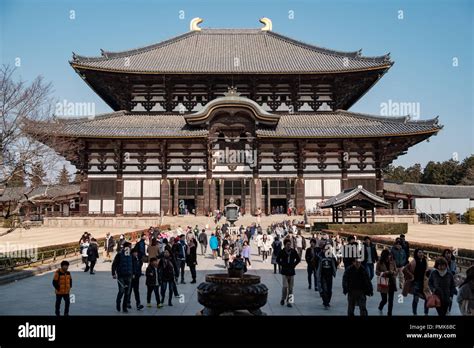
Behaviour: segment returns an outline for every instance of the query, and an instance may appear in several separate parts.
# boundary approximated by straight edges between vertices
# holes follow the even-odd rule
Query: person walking
[[[395,263],[388,249],[384,249],[381,254],[380,258],[376,264],[376,269],[375,273],[378,277],[377,282],[377,291],[381,293],[381,301],[378,307],[379,311],[382,315],[384,306],[388,303],[388,308],[387,315],[392,316],[393,309],[394,295],[396,288],[396,282],[397,268]],[[369,277],[370,280],[370,274]]]
[[[292,303],[294,302],[293,293],[293,289],[295,272],[295,268],[301,260],[296,250],[291,247],[291,242],[289,239],[285,239],[284,244],[284,248],[280,252],[277,258],[277,263],[281,266],[282,282],[282,295],[280,303],[282,305],[284,305],[286,300],[287,307],[292,307]]]
[[[64,316],[69,316],[70,300],[70,291],[72,287],[72,278],[70,272],[68,271],[69,265],[68,261],[65,260],[61,262],[59,269],[55,271],[53,278],[52,284],[55,289],[56,298],[55,307],[55,315],[60,317],[60,308],[62,300],[64,299],[65,305],[64,312]]]
[[[208,241],[208,239],[207,234],[205,229],[202,229],[201,233],[199,234],[197,238],[200,245],[201,255],[205,255],[207,251]]]
[[[315,291],[318,291],[318,285],[317,272],[319,264],[319,254],[318,256],[319,251],[316,245],[316,239],[312,238],[310,241],[310,246],[306,249],[305,254],[305,260],[307,264],[308,289],[312,289],[312,281],[314,277],[314,287]]]
[[[109,232],[106,235],[105,241],[104,244],[104,261],[102,262],[112,262],[112,254],[114,250],[115,245],[115,241],[113,237]]]
[[[224,261],[224,265],[225,269],[228,269],[230,256],[230,248],[229,244],[225,244],[223,249],[222,256],[222,260]]]
[[[135,299],[137,310],[141,310],[145,306],[141,305],[139,288],[140,284],[140,278],[142,274],[141,267],[143,266],[139,257],[139,253],[137,245],[132,250],[132,272],[131,289],[133,292]],[[131,294],[130,292],[129,300],[127,308],[131,310]]]
[[[121,301],[123,297],[122,310],[124,313],[128,313],[128,309],[129,298],[131,293],[132,271],[133,273],[132,265],[131,244],[128,242],[124,242],[123,247],[119,253],[117,253],[112,264],[112,275],[114,279],[117,279],[118,287],[118,292],[116,300],[116,308],[120,313],[121,307]]]
[[[188,266],[190,270],[192,278],[191,284],[197,283],[196,282],[196,276],[197,254],[197,243],[196,241],[193,237],[189,242],[189,243],[186,250],[186,263]]]
[[[158,266],[158,259],[155,257],[151,257],[149,260],[149,264],[145,272],[146,276],[147,296],[147,307],[151,307],[151,297],[152,293],[154,293],[158,309],[162,307],[161,300],[160,302],[159,288],[161,281],[160,273]]]
[[[296,236],[295,239],[296,249],[301,260],[303,250],[306,250],[306,242],[305,238],[301,235],[301,231],[298,231]]]
[[[355,307],[358,306],[360,311],[360,316],[367,316],[368,314],[366,304],[367,296],[373,296],[373,288],[367,272],[361,264],[361,261],[357,259],[352,259],[352,264],[345,270],[342,282],[343,290],[343,294],[347,295],[348,303],[348,316],[354,316]]]
[[[330,303],[332,296],[333,278],[337,277],[336,276],[337,268],[336,259],[333,252],[332,245],[326,244],[323,251],[320,253],[319,260],[317,268],[317,272],[318,288],[322,299],[324,308],[327,309],[330,307]]]
[[[251,255],[250,250],[250,246],[248,241],[244,241],[241,255],[244,260],[246,265],[247,265],[248,262],[248,268],[251,268],[250,255]]]
[[[431,273],[429,280],[429,286],[433,294],[439,297],[441,303],[439,307],[436,307],[439,316],[446,316],[448,311],[451,300],[457,292],[455,285],[454,278],[451,272],[448,271],[448,263],[444,257],[440,257],[435,260],[434,269]]]
[[[379,259],[378,256],[376,249],[376,246],[371,242],[371,238],[369,236],[365,236],[363,244],[364,248],[364,258],[362,263],[369,275],[369,279],[372,280],[374,276],[374,264],[376,264]]]
[[[430,309],[426,306],[426,302],[431,293],[428,284],[428,278],[425,276],[428,271],[428,264],[425,256],[423,250],[419,249],[415,249],[412,260],[409,264],[405,266],[403,270],[405,282],[402,292],[403,297],[413,293],[412,310],[413,315],[417,315],[418,302],[421,297],[424,301],[424,314],[428,315]]]
[[[91,275],[95,274],[94,270],[97,260],[99,257],[98,247],[97,242],[95,238],[92,238],[89,247],[87,248],[87,252],[88,262],[84,271],[85,272],[89,271],[90,270]]]
[[[179,271],[178,273],[180,276],[181,280],[181,284],[186,284],[184,278],[186,261],[187,249],[188,248],[185,242],[185,234],[181,234],[179,240],[177,243],[178,252],[177,253],[177,262]]]
[[[397,267],[397,273],[399,281],[399,288],[403,290],[404,282],[404,278],[403,269],[407,264],[407,257],[405,251],[402,247],[400,238],[397,238],[394,245],[391,249],[391,253]]]
[[[467,269],[466,273],[466,277],[459,287],[459,291],[457,296],[457,300],[461,314],[465,316],[474,316],[474,266],[472,266]]]
[[[88,253],[88,249],[90,245],[90,243],[89,238],[85,237],[81,242],[80,246],[82,262],[85,265],[84,272],[88,272],[89,270]]]
[[[173,306],[172,302],[173,288],[172,284],[174,281],[175,271],[171,259],[171,254],[169,250],[165,250],[163,257],[160,261],[160,271],[162,276],[161,291],[161,304],[163,304],[165,299],[166,292],[167,288],[169,292],[168,305]]]
[[[277,258],[279,254],[282,249],[282,243],[279,236],[277,235],[274,240],[272,244],[272,254],[271,263],[273,264],[274,268],[274,274],[276,274],[277,272],[277,267],[278,269],[278,273],[282,273],[281,272],[281,267],[277,262]]]
[[[149,261],[152,258],[158,258],[158,257],[160,253],[160,247],[157,239],[155,238],[153,238],[151,242],[151,246],[150,244],[147,249],[148,257]]]
[[[402,233],[399,237],[402,248],[404,250],[406,258],[405,263],[405,265],[409,263],[410,247],[410,245],[408,241],[406,241],[404,233],[403,235]]]
[[[217,252],[219,247],[218,242],[218,240],[214,233],[212,233],[211,236],[209,243],[210,248],[211,248],[214,259],[217,259]]]
[[[261,255],[262,243],[263,236],[261,234],[257,234],[256,239],[255,237],[256,246],[257,244],[258,256],[260,256]]]
[[[269,240],[267,234],[264,234],[262,237],[261,243],[262,261],[263,263],[267,262],[269,252],[271,248],[271,245]]]

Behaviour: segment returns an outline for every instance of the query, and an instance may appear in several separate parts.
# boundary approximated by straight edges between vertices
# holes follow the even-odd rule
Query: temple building
[[[34,123],[29,132],[47,145],[53,136],[72,140],[77,147],[73,152],[57,148],[83,175],[80,191],[80,215],[145,216],[194,213],[202,215],[221,209],[233,198],[244,214],[255,214],[259,209],[267,214],[294,208],[300,214],[315,209],[319,204],[344,190],[361,185],[366,191],[383,196],[383,168],[414,145],[427,139],[441,129],[437,119],[413,121],[408,117],[383,117],[347,111],[394,65],[389,56],[365,57],[360,52],[340,52],[301,42],[272,31],[271,21],[264,17],[262,29],[206,29],[199,26],[201,19],[194,19],[187,33],[153,45],[122,52],[102,51],[100,57],[86,57],[74,54],[70,64],[80,77],[114,110],[110,113],[91,117],[58,119],[54,132],[48,123]]]

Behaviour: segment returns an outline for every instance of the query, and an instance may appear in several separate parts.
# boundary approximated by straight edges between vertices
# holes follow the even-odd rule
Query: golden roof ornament
[[[203,19],[198,17],[194,17],[190,22],[190,31],[201,31],[201,27],[200,29],[199,24],[203,22]]]
[[[265,17],[264,17],[259,20],[263,25],[264,23],[264,27],[261,28],[262,31],[272,31],[272,22],[269,18]]]

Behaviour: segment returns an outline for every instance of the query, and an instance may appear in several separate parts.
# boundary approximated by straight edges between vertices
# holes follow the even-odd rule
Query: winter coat
[[[251,246],[247,245],[243,247],[241,255],[243,258],[247,258],[250,259],[250,247]]]
[[[164,258],[160,260],[160,271],[162,278],[163,281],[169,282],[174,281],[175,275],[175,270],[171,259],[166,259]]]
[[[138,251],[138,257],[141,261],[144,255],[145,257],[146,255],[146,251],[145,253],[146,248],[145,241],[144,239],[140,239],[140,241],[135,245],[135,249],[136,247]]]
[[[98,247],[97,243],[95,242],[91,242],[91,243],[87,250],[88,260],[93,262],[97,260],[99,258]]]
[[[83,242],[83,244],[82,242],[80,246],[81,252],[81,256],[84,257],[88,257],[88,249],[90,245],[89,242]]]
[[[271,247],[271,243],[269,239],[268,238],[265,242],[262,237],[261,250],[264,251],[269,251]]]
[[[397,268],[395,262],[392,260],[389,261],[389,265],[387,268],[387,265],[383,262],[379,261],[376,263],[376,267],[375,274],[380,277],[384,277],[389,279],[389,287],[387,288],[381,288],[379,284],[377,282],[377,291],[383,293],[387,293],[391,290],[392,291],[396,291],[396,282]]]
[[[148,254],[149,261],[152,258],[157,258],[160,252],[160,247],[158,243],[155,245],[150,245],[147,250]]]
[[[294,276],[295,274],[295,268],[296,266],[301,260],[299,256],[297,251],[295,249],[291,249],[287,253],[286,249],[282,249],[279,254],[276,261],[281,267],[281,274],[283,275],[290,276]]]
[[[413,259],[409,264],[404,267],[402,271],[404,276],[404,283],[402,291],[402,294],[405,298],[409,294],[414,294],[415,290],[415,275],[416,261]],[[423,276],[423,280],[422,289],[418,289],[418,293],[421,297],[426,299],[432,294],[428,285],[428,278],[426,275],[426,271],[429,269],[426,269]]]
[[[368,256],[369,251],[371,255],[372,264],[376,264],[379,259],[376,248],[377,247],[373,244],[371,244],[370,247],[366,244],[364,242],[364,261],[362,262],[365,266],[367,264]]]
[[[218,240],[216,236],[214,235],[215,236],[211,236],[209,243],[211,249],[214,250],[218,249]]]
[[[318,288],[322,290],[321,283],[321,278],[323,274],[332,274],[332,277],[336,277],[337,267],[336,263],[336,259],[333,257],[327,257],[323,254],[321,258],[319,260],[317,270],[317,274]]]
[[[187,247],[189,248],[189,253],[186,254],[186,263],[188,266],[191,265],[196,265],[197,263],[197,249],[195,245],[191,247]]]
[[[401,248],[399,249],[395,247],[392,247],[391,249],[391,253],[397,267],[398,268],[402,267],[406,265],[406,260],[407,260],[405,251]]]
[[[104,250],[109,252],[109,253],[114,251],[115,243],[114,239],[111,235],[110,237],[105,239]]]
[[[366,269],[361,265],[358,269],[352,264],[345,270],[342,283],[343,287],[343,291],[344,295],[354,292],[361,292],[365,295],[372,296],[373,294],[373,287]]]
[[[207,246],[208,244],[208,240],[207,233],[203,232],[201,232],[198,237],[198,241],[199,243]]]
[[[161,284],[161,275],[158,267],[154,267],[150,264],[147,268],[145,273],[146,275],[146,285],[149,286],[157,286]]]
[[[187,249],[187,245],[186,245],[184,240],[180,240],[177,245],[178,248],[177,257],[178,260],[186,260]]]
[[[439,296],[443,304],[444,303],[449,303],[451,297],[457,293],[453,276],[448,270],[444,276],[441,276],[438,270],[434,269],[431,273],[428,284],[429,284],[429,287],[434,294]]]
[[[474,281],[470,281],[463,285],[459,288],[459,292],[457,296],[457,301],[459,305],[460,311],[462,315],[474,315]]]
[[[71,275],[69,271],[63,272],[63,270],[62,269],[58,269],[54,274],[52,283],[55,289],[56,294],[61,295],[65,295],[69,294],[70,290],[72,287],[72,279]]]
[[[319,249],[315,247],[314,249],[310,247],[306,249],[305,254],[305,260],[308,266],[309,267],[310,267],[317,270],[319,262]]]
[[[131,277],[133,269],[132,268],[132,257],[131,253],[128,255],[125,254],[125,249],[122,249],[122,251],[116,255],[112,263],[112,275],[118,275],[116,276],[120,278],[123,277]]]
[[[132,255],[132,274],[133,278],[138,278],[140,277],[142,273],[141,269],[142,265],[141,259],[138,256],[136,257]]]
[[[277,264],[277,258],[279,254],[282,249],[282,242],[279,240],[274,240],[272,244],[272,256],[271,263],[273,264]]]

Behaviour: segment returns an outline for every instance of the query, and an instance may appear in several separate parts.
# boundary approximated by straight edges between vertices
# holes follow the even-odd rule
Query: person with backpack
[[[72,278],[70,272],[68,271],[69,265],[68,261],[65,260],[61,262],[60,267],[54,274],[52,283],[55,289],[56,298],[55,307],[55,315],[60,317],[60,308],[62,300],[64,299],[65,305],[64,312],[64,316],[69,316],[70,298],[70,290],[72,287]]]
[[[150,261],[145,273],[146,275],[147,297],[147,307],[151,307],[151,296],[154,292],[157,305],[158,308],[162,308],[162,304],[160,300],[159,287],[161,283],[161,276],[159,270],[159,263],[157,257],[153,257],[148,261]]]
[[[209,243],[210,248],[211,248],[214,259],[218,258],[217,257],[217,253],[219,246],[218,244],[218,240],[214,233],[212,233],[211,236]]]
[[[95,274],[94,269],[95,266],[98,258],[99,258],[98,246],[97,242],[95,238],[92,238],[89,246],[87,249],[88,262],[84,271],[85,272],[89,271],[90,268],[90,273],[91,275]]]
[[[169,250],[165,250],[162,259],[160,260],[159,267],[161,274],[162,278],[161,287],[161,304],[163,304],[165,300],[166,291],[168,288],[169,294],[168,305],[173,306],[172,302],[173,288],[172,283],[174,282],[175,272],[171,259],[171,254]]]
[[[117,253],[112,264],[112,275],[114,279],[117,279],[118,287],[118,292],[116,300],[116,308],[120,313],[121,307],[121,301],[123,297],[122,308],[122,312],[127,313],[128,309],[129,298],[131,293],[132,271],[133,273],[132,262],[131,247],[131,243],[127,242],[124,242],[123,247],[119,253]]]

